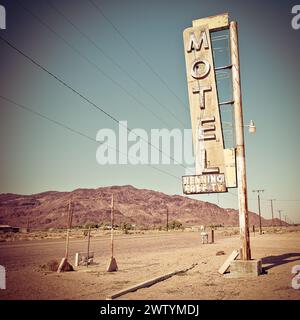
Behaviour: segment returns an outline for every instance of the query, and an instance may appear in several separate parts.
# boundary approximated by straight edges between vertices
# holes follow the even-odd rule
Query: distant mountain
[[[73,226],[82,225],[89,222],[100,223],[108,223],[110,220],[110,215],[111,195],[114,194],[115,204],[115,222],[118,224],[124,222],[140,225],[165,225],[167,208],[169,212],[169,221],[176,220],[181,222],[185,225],[201,225],[222,224],[226,226],[238,226],[238,211],[231,209],[223,209],[214,204],[188,198],[183,196],[175,195],[171,196],[163,193],[144,189],[138,189],[132,186],[119,186],[105,187],[94,189],[77,189],[71,192],[61,192],[51,191],[33,195],[0,194],[0,224],[8,224],[13,226],[26,227],[28,222],[31,228],[45,228],[66,227],[67,213],[69,199],[72,198],[73,208]],[[250,226],[254,225],[259,226],[259,216],[253,213],[249,213]],[[271,225],[271,221],[262,219],[263,226]],[[279,220],[277,218],[274,223],[279,224]]]

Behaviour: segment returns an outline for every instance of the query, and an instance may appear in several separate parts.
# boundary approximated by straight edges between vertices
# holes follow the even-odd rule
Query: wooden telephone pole
[[[273,201],[277,200],[275,199],[270,199],[271,205],[272,220],[272,228],[274,225],[274,218],[273,205]]]
[[[265,191],[263,190],[253,190],[254,194],[256,192],[258,195],[258,203],[259,219],[259,230],[261,236],[262,233],[262,228],[261,217],[261,213],[260,198],[260,193],[262,193]]]
[[[278,210],[280,222],[280,228],[282,226],[281,213],[283,210]]]
[[[116,260],[114,256],[114,197],[112,194],[111,203],[111,257],[110,262],[107,268],[107,272],[113,272],[118,270],[118,268]]]
[[[169,210],[167,207],[167,216],[166,229],[168,233],[169,225]]]
[[[68,259],[69,251],[69,235],[72,224],[72,204],[71,200],[69,200],[68,209],[68,215],[67,230],[66,241],[66,245],[65,258]]]
[[[87,262],[87,268],[89,264],[89,259],[90,253],[89,255],[90,251],[90,243],[91,231],[91,227],[89,227],[88,232],[88,237],[87,252],[87,260],[86,264]]]
[[[70,198],[68,205],[68,214],[66,239],[65,256],[61,261],[57,271],[59,273],[63,271],[68,271],[73,270],[73,268],[69,262],[68,263],[69,249],[69,238],[70,230],[72,225],[72,221],[73,211],[72,202]]]

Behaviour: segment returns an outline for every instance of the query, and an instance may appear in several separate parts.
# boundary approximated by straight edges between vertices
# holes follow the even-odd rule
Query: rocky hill
[[[8,224],[13,226],[24,227],[28,224],[32,228],[54,228],[66,226],[68,205],[69,199],[72,199],[73,207],[73,226],[82,225],[90,222],[97,223],[108,223],[110,220],[110,213],[111,195],[114,194],[115,202],[115,220],[117,224],[124,222],[133,224],[150,226],[155,225],[165,225],[166,221],[166,213],[168,208],[169,214],[169,221],[176,220],[181,222],[185,225],[202,225],[221,224],[227,226],[238,226],[238,214],[236,210],[230,209],[223,209],[214,204],[192,199],[177,195],[170,196],[163,193],[144,189],[138,189],[132,186],[113,186],[94,189],[78,189],[71,192],[61,192],[51,191],[33,195],[0,194],[0,224]],[[259,225],[259,217],[255,214],[250,212],[250,225]],[[263,226],[271,225],[271,221],[262,219]],[[280,224],[277,218],[275,223]]]

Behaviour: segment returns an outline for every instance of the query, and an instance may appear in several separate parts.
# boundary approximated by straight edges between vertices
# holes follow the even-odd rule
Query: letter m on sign
[[[0,5],[0,29],[6,29],[6,11],[4,6]]]

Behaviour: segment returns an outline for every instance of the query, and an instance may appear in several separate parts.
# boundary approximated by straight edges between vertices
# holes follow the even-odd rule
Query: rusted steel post
[[[237,22],[233,21],[230,24],[230,45],[232,64],[232,75],[233,89],[234,111],[235,125],[236,147],[237,177],[238,185],[239,217],[240,235],[241,245],[240,254],[242,260],[251,260],[250,239],[249,235],[248,214],[247,191],[245,155],[243,115],[242,110],[241,86],[240,79],[239,58],[238,41]]]

